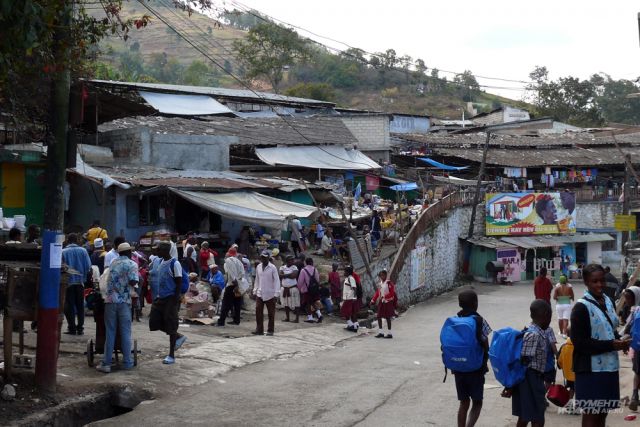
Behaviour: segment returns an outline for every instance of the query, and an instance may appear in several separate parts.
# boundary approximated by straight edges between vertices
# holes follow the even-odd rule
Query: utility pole
[[[623,215],[629,215],[630,208],[630,204],[631,193],[630,189],[631,185],[632,169],[631,171],[632,166],[630,154],[625,154],[625,176],[623,192]],[[622,247],[624,248],[630,236],[630,232],[625,230],[622,234]]]
[[[51,110],[50,114],[51,132],[48,137],[47,163],[46,167],[45,214],[39,289],[38,322],[35,381],[38,388],[45,393],[54,393],[56,388],[59,332],[58,325],[59,302],[64,213],[63,187],[66,171],[70,87],[69,52],[70,28],[73,10],[72,2],[65,0],[58,0],[55,7],[59,9],[61,18],[53,28],[55,72],[51,84]]]
[[[476,216],[477,206],[480,201],[480,191],[482,183],[484,176],[487,154],[491,135],[489,131],[486,134],[485,146],[484,144],[482,159],[479,172],[473,206],[472,207],[471,221],[469,227],[468,238],[472,238],[473,236],[475,220]]]

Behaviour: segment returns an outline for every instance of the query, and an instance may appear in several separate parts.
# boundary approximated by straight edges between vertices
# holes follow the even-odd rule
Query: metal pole
[[[468,238],[472,238],[473,236],[475,221],[476,216],[477,206],[480,200],[480,190],[482,183],[486,163],[486,159],[491,135],[490,132],[487,132],[486,137],[480,169],[477,182],[476,191],[474,198],[474,202],[472,208],[471,220],[469,225]]]
[[[55,392],[56,386],[59,333],[58,322],[61,264],[62,234],[64,219],[64,205],[63,188],[66,172],[69,112],[70,79],[69,60],[69,32],[73,10],[72,3],[65,0],[57,0],[62,14],[54,27],[54,60],[59,70],[54,74],[52,82],[51,121],[51,134],[48,139],[47,165],[46,166],[45,214],[38,301],[38,325],[36,355],[35,382],[41,392],[50,394]]]

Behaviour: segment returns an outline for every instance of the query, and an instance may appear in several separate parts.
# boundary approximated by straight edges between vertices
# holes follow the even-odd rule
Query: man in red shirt
[[[534,280],[534,294],[536,299],[542,299],[550,304],[551,294],[553,286],[551,282],[547,276],[547,269],[543,267],[540,269],[538,277]]]

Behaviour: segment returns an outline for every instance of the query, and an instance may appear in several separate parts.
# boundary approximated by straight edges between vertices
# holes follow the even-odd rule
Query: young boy
[[[472,372],[454,372],[457,395],[460,402],[457,418],[458,423],[458,427],[473,427],[478,420],[482,407],[485,375],[488,371],[487,365],[489,344],[488,337],[492,330],[486,321],[477,313],[478,305],[478,297],[474,290],[468,289],[462,291],[458,296],[459,305],[462,310],[456,314],[460,317],[476,316],[477,334],[478,341],[484,350],[484,360],[483,365],[478,371]],[[472,402],[471,410],[469,411],[470,403]]]
[[[527,367],[524,380],[511,389],[505,389],[502,394],[505,397],[512,397],[512,414],[518,417],[517,426],[524,427],[531,423],[532,427],[544,427],[546,403],[545,395],[546,391],[544,381],[544,373],[549,345],[546,332],[551,322],[552,312],[550,304],[544,300],[537,299],[530,305],[530,315],[533,322],[528,326],[524,335],[521,356],[521,361]]]

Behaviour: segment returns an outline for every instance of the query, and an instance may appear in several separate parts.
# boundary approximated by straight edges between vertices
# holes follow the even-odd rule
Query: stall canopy
[[[454,185],[459,186],[477,186],[477,180],[464,179],[451,176],[446,177],[436,176],[432,176],[432,178],[437,181]],[[493,184],[493,181],[482,181],[480,185],[486,185]]]
[[[201,95],[173,94],[141,91],[139,93],[145,100],[149,104],[155,109],[164,114],[187,115],[212,115],[221,114],[234,115],[233,111],[209,96]]]
[[[381,166],[361,152],[355,149],[348,150],[341,146],[295,146],[292,147],[259,148],[255,150],[259,159],[270,165],[284,165],[297,166],[318,169],[359,170],[379,169]]]
[[[187,191],[171,188],[172,192],[200,207],[225,217],[237,219],[251,224],[255,224],[271,228],[283,228],[284,222],[287,218],[312,218],[319,214],[318,209],[312,206],[282,200],[253,192],[210,193],[193,191]]]
[[[430,158],[419,158],[420,160],[425,162],[437,168],[445,170],[457,170],[457,171],[466,169],[469,167],[467,166],[460,167],[447,165],[436,161]]]
[[[408,182],[410,183],[397,184],[390,187],[389,188],[394,191],[407,191],[415,190],[419,189],[417,183],[413,182]]]

